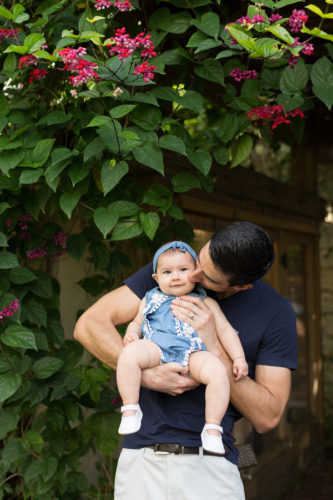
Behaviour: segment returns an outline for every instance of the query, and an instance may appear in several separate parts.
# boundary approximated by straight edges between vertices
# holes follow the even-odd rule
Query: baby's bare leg
[[[152,341],[143,339],[144,340],[139,340],[127,345],[122,350],[118,360],[117,369],[117,383],[120,395],[124,406],[131,404],[137,404],[139,399],[139,394],[141,379],[141,374],[142,370],[153,367],[158,365],[160,361],[160,348],[154,343]],[[124,412],[124,416],[132,416],[135,411],[131,410],[127,412]]]
[[[190,373],[194,379],[206,385],[206,390],[205,397],[206,401],[205,418],[207,424],[214,424],[220,426],[223,417],[228,407],[230,394],[230,385],[226,369],[223,363],[215,356],[209,352],[205,351],[198,351],[191,354],[189,358],[189,367]],[[219,432],[215,430],[207,430],[208,434],[215,435],[219,435]]]

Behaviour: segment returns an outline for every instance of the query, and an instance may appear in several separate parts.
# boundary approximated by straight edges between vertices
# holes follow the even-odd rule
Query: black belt
[[[224,455],[211,452],[204,450],[199,447],[191,447],[183,446],[177,443],[159,443],[161,444],[148,445],[147,448],[153,449],[155,453],[160,454],[166,454],[173,453],[177,455],[180,454],[192,454],[199,455],[202,449],[203,454],[206,455],[217,456],[221,457],[226,455],[229,451],[227,447],[225,447],[226,451]]]

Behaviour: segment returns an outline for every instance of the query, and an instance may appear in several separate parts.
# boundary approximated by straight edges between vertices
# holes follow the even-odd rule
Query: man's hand
[[[208,350],[213,352],[220,344],[216,334],[214,315],[212,311],[201,298],[188,295],[186,295],[172,301],[172,305],[170,307],[175,317],[187,323],[194,328],[206,346]]]
[[[197,387],[199,383],[188,376],[189,372],[188,367],[185,367],[177,363],[166,363],[153,368],[144,370],[142,374],[142,379],[141,383],[144,387],[161,392],[163,392],[173,396],[179,395],[186,391],[191,390]]]

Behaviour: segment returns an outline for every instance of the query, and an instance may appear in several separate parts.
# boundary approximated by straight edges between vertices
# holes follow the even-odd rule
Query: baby
[[[138,403],[142,370],[154,367],[161,363],[176,362],[189,367],[189,373],[195,380],[206,385],[205,425],[201,434],[202,445],[205,450],[221,455],[225,453],[221,436],[223,431],[220,425],[229,403],[230,385],[225,366],[216,356],[209,352],[192,326],[193,314],[184,322],[174,317],[170,309],[171,302],[176,298],[188,294],[201,297],[214,314],[217,334],[221,343],[233,362],[233,372],[237,381],[248,374],[248,369],[243,350],[237,334],[225,317],[216,301],[206,295],[205,291],[194,284],[189,278],[195,269],[196,253],[188,244],[180,241],[173,241],[161,247],[155,254],[153,261],[153,277],[159,286],[149,291],[141,302],[137,316],[128,325],[124,339],[125,346],[120,355],[117,367],[117,384],[123,403],[121,410],[122,418],[118,432],[123,435],[137,432],[141,428],[142,413]]]

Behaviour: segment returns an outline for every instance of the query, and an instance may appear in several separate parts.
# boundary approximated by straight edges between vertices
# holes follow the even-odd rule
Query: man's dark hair
[[[275,257],[273,245],[269,236],[262,228],[251,222],[245,221],[236,221],[226,226],[215,232],[211,239],[209,249],[210,256],[214,264],[225,274],[229,277],[229,282],[230,286],[251,284],[258,279],[265,275],[271,267]]]

